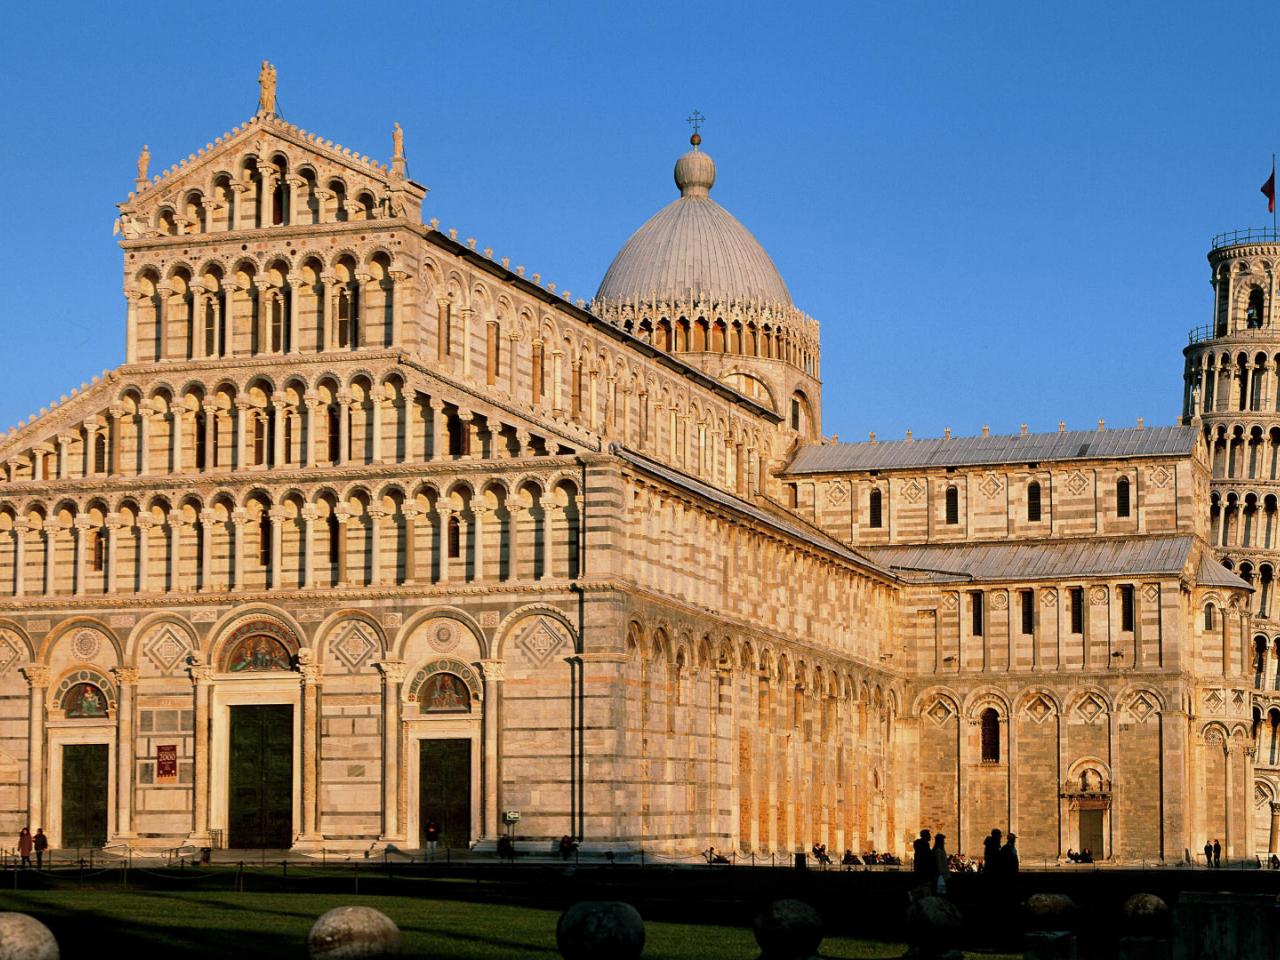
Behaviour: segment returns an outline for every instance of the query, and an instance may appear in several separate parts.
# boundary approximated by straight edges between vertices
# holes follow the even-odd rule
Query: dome
[[[713,158],[698,149],[698,137],[692,149],[677,160],[673,175],[682,195],[649,219],[627,242],[607,270],[595,298],[602,302],[645,298],[678,299],[692,295],[751,300],[791,305],[792,300],[780,273],[755,237],[732,215],[708,196],[716,178]]]

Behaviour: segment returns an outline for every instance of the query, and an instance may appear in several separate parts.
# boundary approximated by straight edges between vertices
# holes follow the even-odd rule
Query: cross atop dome
[[[706,119],[696,107],[690,116],[685,120],[692,126],[694,131],[690,139],[691,144],[696,151],[698,149],[702,141],[700,134],[700,129]]]

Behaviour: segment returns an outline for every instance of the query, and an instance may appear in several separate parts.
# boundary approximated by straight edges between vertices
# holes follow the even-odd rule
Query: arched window
[[[341,525],[338,521],[336,514],[331,512],[327,517],[328,545],[328,563],[333,564],[338,564],[341,530]]]
[[[1027,518],[1029,522],[1039,522],[1041,519],[1041,487],[1039,481],[1032,481],[1028,487],[1028,495]]]
[[[95,435],[94,444],[94,472],[99,474],[107,472],[107,438],[104,432],[100,431]]]
[[[1264,293],[1260,288],[1254,288],[1250,293],[1246,310],[1246,326],[1251,329],[1261,328],[1263,324]]]
[[[339,405],[335,403],[329,405],[327,420],[327,434],[328,460],[333,463],[339,462],[340,456],[340,444]]]
[[[351,314],[352,316],[350,292],[343,286],[338,292],[337,303],[337,322],[338,346],[345,349],[351,345]]]
[[[801,422],[801,407],[798,399],[792,398],[790,405],[790,426],[792,430],[799,431]]]
[[[285,464],[293,464],[294,422],[294,416],[285,412],[283,418],[283,428],[284,432],[283,443],[283,456]]]
[[[195,456],[195,469],[202,471],[207,468],[206,449],[206,414],[202,411],[197,411],[194,418],[194,436],[193,441]]]
[[[259,564],[265,567],[271,565],[272,528],[268,510],[263,508],[259,522],[259,545],[258,556]]]
[[[1204,607],[1204,630],[1215,630],[1215,609],[1214,604],[1210,603]]]
[[[266,464],[267,433],[267,424],[266,417],[261,414],[254,414],[254,429],[253,438],[254,460],[255,465],[261,466]]]
[[[882,527],[882,492],[878,489],[873,489],[870,494],[869,505],[869,527],[878,529]]]
[[[91,531],[91,564],[93,572],[102,572],[105,567],[105,541],[103,536],[101,530],[95,529]]]
[[[958,514],[959,510],[958,497],[958,489],[954,485],[946,487],[945,498],[945,522],[949,525],[954,525],[958,523]]]
[[[272,352],[282,353],[285,348],[284,339],[285,334],[284,327],[284,310],[285,304],[282,296],[277,293],[272,296],[270,306],[271,337],[270,348]]]
[[[460,520],[455,516],[450,516],[448,521],[447,530],[447,555],[448,559],[456,559],[460,558],[461,552]]]
[[[211,357],[215,355],[217,343],[216,336],[217,329],[216,294],[210,294],[205,300],[204,308],[203,325],[204,355]]]
[[[1116,512],[1118,517],[1130,517],[1130,483],[1128,479],[1123,477],[1118,480],[1116,488]]]
[[[989,707],[983,711],[980,718],[981,734],[981,762],[993,764],[1000,763],[1000,745],[999,716],[995,709]]]

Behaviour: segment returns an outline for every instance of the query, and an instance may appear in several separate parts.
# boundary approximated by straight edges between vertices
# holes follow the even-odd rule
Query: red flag
[[[1274,213],[1275,211],[1275,167],[1273,162],[1273,168],[1270,178],[1261,186],[1261,191],[1268,199],[1268,211]]]

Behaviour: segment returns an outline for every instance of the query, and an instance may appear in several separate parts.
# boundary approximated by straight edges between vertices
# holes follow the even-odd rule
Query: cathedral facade
[[[688,856],[708,847],[782,857],[821,841],[833,849],[904,851],[921,826],[945,832],[971,854],[992,826],[1018,832],[1024,855],[1051,862],[1087,846],[1099,860],[1172,860],[1218,837],[1230,857],[1277,849],[1279,692],[1267,623],[1274,508],[1276,413],[1219,415],[1219,401],[1278,395],[1236,383],[1269,330],[1274,278],[1263,287],[1259,329],[1247,281],[1227,280],[1212,336],[1188,348],[1185,417],[1179,426],[848,444],[823,439],[819,334],[754,236],[710,197],[716,169],[697,136],[674,170],[680,196],[635,232],[588,303],[423,217],[424,187],[410,178],[398,125],[386,165],[288,123],[274,110],[275,71],[264,63],[257,114],[159,175],[149,177],[144,151],[135,188],[121,205],[126,360],[0,439],[0,832],[43,826],[54,846],[160,852],[190,845],[344,852],[418,848],[431,820],[451,848],[489,848],[503,833],[543,850],[567,833],[595,849]],[[1215,249],[1214,271],[1272,278],[1278,244]]]

